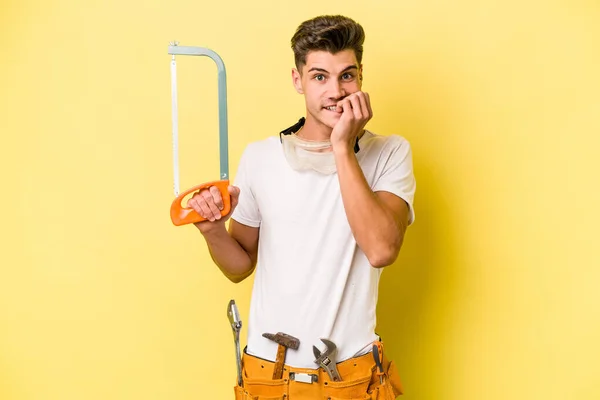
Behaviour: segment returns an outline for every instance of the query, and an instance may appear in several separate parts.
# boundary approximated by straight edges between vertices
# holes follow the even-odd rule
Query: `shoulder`
[[[271,156],[276,153],[280,146],[279,138],[276,136],[271,136],[267,138],[262,140],[249,143],[243,151],[242,158],[248,160],[261,160],[267,157]]]
[[[406,155],[411,153],[411,149],[409,141],[404,137],[398,134],[382,135],[369,130],[365,130],[365,133],[359,142],[359,146],[370,152],[374,152],[382,156],[398,153]]]

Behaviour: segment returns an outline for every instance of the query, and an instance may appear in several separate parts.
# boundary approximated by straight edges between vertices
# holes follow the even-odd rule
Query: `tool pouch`
[[[256,369],[257,364],[253,364],[253,368],[247,369],[246,365],[243,361],[242,370],[243,387],[237,386],[234,387],[235,395],[235,400],[283,400],[285,397],[284,392],[289,379],[271,379],[272,369],[268,370],[261,368]],[[245,353],[244,360],[249,358]]]
[[[360,399],[371,399],[371,397],[367,395],[369,385],[372,379],[372,373],[363,377],[347,377],[346,379],[339,382],[325,382],[323,386],[324,400]]]
[[[384,375],[384,381],[382,385],[377,382],[377,386],[369,390],[370,400],[395,400],[399,396],[403,394],[403,391],[399,373],[396,368],[394,361],[390,361],[387,365],[386,373]]]
[[[245,379],[243,388],[236,385],[235,389],[236,400],[283,400],[285,391],[285,383],[283,379],[279,380],[265,379]]]
[[[235,400],[256,400],[259,398],[256,396],[252,396],[241,387],[239,386],[235,386],[234,388],[235,396]]]
[[[250,394],[248,391],[243,388],[239,386],[235,386],[234,388],[235,394],[235,400],[279,400],[284,399],[283,395],[281,396],[261,396]]]
[[[393,400],[403,393],[399,375],[395,363],[384,358],[383,365],[384,369],[383,384],[381,384],[371,353],[366,355],[340,363],[338,369],[343,380],[339,382],[331,381],[324,370],[311,370],[288,368],[282,379],[272,379],[273,367],[272,363],[255,359],[245,354],[242,366],[243,387],[237,386],[234,389],[236,400],[296,400],[343,400],[350,399],[373,400]],[[290,372],[318,374],[318,381],[311,384],[296,382],[290,379]]]

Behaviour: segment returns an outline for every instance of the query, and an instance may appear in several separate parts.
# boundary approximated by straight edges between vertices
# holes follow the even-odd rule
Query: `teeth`
[[[331,111],[336,111],[336,106],[329,106],[331,107],[327,107],[325,108]]]

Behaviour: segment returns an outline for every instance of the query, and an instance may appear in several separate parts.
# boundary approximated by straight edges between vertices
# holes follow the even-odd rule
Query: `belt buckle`
[[[318,382],[318,375],[315,374],[299,373],[290,372],[289,376],[291,381],[292,380],[298,382],[309,384],[313,383]]]

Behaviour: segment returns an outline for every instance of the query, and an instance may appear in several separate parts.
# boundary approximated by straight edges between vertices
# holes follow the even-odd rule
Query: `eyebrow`
[[[330,72],[322,68],[314,67],[310,69],[309,70],[308,72],[316,71],[330,74],[328,73]],[[359,68],[355,65],[351,65],[347,67],[342,71],[341,72],[343,73],[353,69],[357,70]]]

